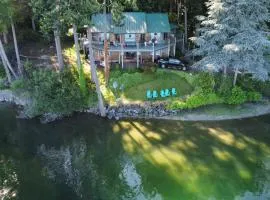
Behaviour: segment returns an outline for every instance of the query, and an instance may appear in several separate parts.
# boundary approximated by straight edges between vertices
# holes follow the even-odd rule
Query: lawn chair
[[[169,89],[166,89],[165,92],[165,96],[168,97],[170,96],[170,93]]]
[[[162,98],[166,97],[165,92],[163,89],[160,91],[160,95]]]
[[[158,94],[156,90],[154,90],[153,93],[153,98],[158,98]]]
[[[176,96],[177,94],[177,92],[175,88],[172,88],[172,92],[171,90],[172,96]]]
[[[152,92],[149,90],[148,89],[146,95],[147,99],[152,99],[153,97]]]

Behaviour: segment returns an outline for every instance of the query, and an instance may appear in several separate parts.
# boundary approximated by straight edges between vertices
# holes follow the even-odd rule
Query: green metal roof
[[[124,18],[123,19],[123,25],[119,26],[114,25],[113,22],[111,14],[107,14],[107,22],[108,26],[106,28],[105,26],[104,19],[104,15],[102,14],[97,14],[93,16],[92,17],[92,21],[93,25],[92,28],[92,32],[104,32],[104,29],[107,28],[107,32],[116,33],[116,34],[133,33],[145,33],[166,32],[170,32],[170,26],[168,18],[168,15],[166,14],[159,13],[147,14],[143,12],[126,12],[124,13],[123,14]]]
[[[147,25],[147,29],[149,33],[162,32],[160,33],[170,32],[171,29],[170,26],[167,14],[157,13],[153,13],[151,14],[147,14],[146,17]]]

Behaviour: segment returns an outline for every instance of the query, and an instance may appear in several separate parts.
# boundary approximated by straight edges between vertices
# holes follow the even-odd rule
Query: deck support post
[[[121,55],[121,66],[123,70],[124,67],[124,52],[122,50]]]
[[[121,37],[121,66],[123,70],[124,66],[124,48],[123,50],[124,46],[123,48],[123,42],[124,38],[122,34],[120,37]]]
[[[169,36],[168,43],[168,58],[170,55],[171,43],[170,38]]]
[[[155,44],[153,43],[152,57],[152,61],[154,64],[155,60]]]
[[[174,58],[176,55],[176,45],[177,43],[175,35],[174,37],[174,50],[173,48],[174,52],[173,50]]]
[[[137,43],[136,46],[137,46],[137,50],[136,54],[137,58],[137,68],[139,68],[139,43]]]
[[[119,52],[119,56],[118,60],[119,66],[121,63],[121,52]]]

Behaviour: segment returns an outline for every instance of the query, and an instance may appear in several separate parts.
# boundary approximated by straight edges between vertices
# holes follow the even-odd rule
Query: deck
[[[109,52],[138,52],[150,52],[164,50],[168,49],[169,45],[168,43],[162,42],[164,43],[155,44],[154,46],[150,44],[145,45],[144,43],[139,43],[139,44],[137,48],[136,44],[129,44],[125,45],[122,49],[120,44],[116,45],[110,45],[109,48]],[[104,47],[103,43],[93,42],[93,46],[94,50],[101,51],[105,50],[104,49]],[[88,41],[85,41],[84,43],[84,47],[87,47],[88,43]],[[173,46],[173,44],[170,44],[170,46]]]

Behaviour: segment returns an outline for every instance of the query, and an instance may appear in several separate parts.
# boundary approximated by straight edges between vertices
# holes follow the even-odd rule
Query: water
[[[180,200],[216,200],[231,200],[236,199],[265,200],[270,199],[270,115],[251,119],[216,122],[188,122],[151,120],[116,121],[103,120],[91,115],[78,115],[70,119],[42,126],[37,120],[20,120],[15,118],[16,114],[12,106],[0,105],[0,199],[41,200],[85,200]]]

